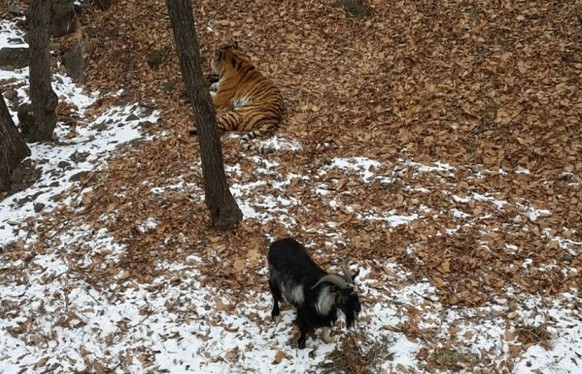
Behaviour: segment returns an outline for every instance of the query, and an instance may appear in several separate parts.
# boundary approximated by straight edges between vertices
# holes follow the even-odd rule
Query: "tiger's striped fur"
[[[261,135],[265,135],[275,130],[279,125],[284,110],[283,100],[280,90],[257,70],[249,58],[238,47],[237,43],[221,47],[216,50],[211,61],[212,70],[219,76],[216,92],[211,92],[214,105],[218,108],[227,108],[224,112],[219,114],[217,121],[219,129],[225,131],[238,131],[247,133],[241,137],[241,144],[245,150],[250,148],[249,140]]]

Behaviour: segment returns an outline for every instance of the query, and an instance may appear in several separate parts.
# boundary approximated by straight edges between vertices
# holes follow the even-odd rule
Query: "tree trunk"
[[[13,171],[20,163],[24,158],[30,155],[30,150],[26,144],[22,136],[14,124],[1,92],[0,93],[0,192],[8,190],[10,186],[10,177]]]
[[[30,96],[31,104],[24,104],[19,108],[18,115],[22,132],[27,141],[51,141],[56,122],[56,110],[58,99],[51,86],[49,25],[50,17],[50,0],[32,0],[27,17],[29,21],[30,57],[29,73],[30,87]]]
[[[224,228],[234,225],[242,219],[242,213],[230,192],[226,181],[219,133],[216,122],[216,114],[213,106],[208,84],[203,76],[198,42],[196,35],[191,0],[166,0],[172,26],[183,79],[193,110],[199,142],[205,193],[205,200],[215,227]]]

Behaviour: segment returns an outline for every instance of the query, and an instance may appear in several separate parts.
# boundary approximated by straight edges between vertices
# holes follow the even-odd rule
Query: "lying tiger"
[[[247,132],[241,138],[241,144],[245,150],[251,149],[249,141],[257,136],[269,134],[278,127],[281,120],[283,109],[283,99],[280,91],[270,80],[266,78],[258,71],[247,56],[238,48],[238,43],[221,47],[216,50],[211,61],[211,67],[218,76],[217,88],[216,92],[211,92],[214,106],[218,108],[228,108],[225,112],[219,114],[217,119],[218,129],[225,131],[234,131]],[[196,134],[196,130],[192,129],[190,134]]]

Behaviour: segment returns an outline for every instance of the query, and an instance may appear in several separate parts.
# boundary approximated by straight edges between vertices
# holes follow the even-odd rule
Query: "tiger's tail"
[[[270,126],[263,126],[257,129],[251,130],[246,130],[245,128],[249,121],[248,113],[241,111],[230,111],[223,113],[219,116],[217,121],[219,129],[223,131],[242,131],[246,132],[240,137],[240,143],[243,149],[247,151],[253,148],[249,141],[257,137],[262,136],[270,132]]]
[[[251,144],[250,145],[250,140],[251,140],[259,136],[260,136],[264,135],[264,131],[260,130],[253,130],[244,134],[240,139],[240,143],[243,149],[248,151],[252,149],[253,148]]]

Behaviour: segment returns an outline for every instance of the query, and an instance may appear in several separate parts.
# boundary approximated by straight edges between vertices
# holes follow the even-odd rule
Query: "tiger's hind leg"
[[[269,132],[268,130],[260,128],[255,130],[252,126],[256,124],[253,122],[253,112],[245,110],[247,108],[240,108],[237,110],[229,111],[219,118],[218,125],[219,129],[226,131],[236,131],[245,133],[240,137],[240,142],[243,149],[247,151],[252,149],[252,145],[250,144],[250,140],[255,138],[255,137],[263,135]]]
[[[227,111],[217,116],[217,125],[219,130],[224,131],[240,131],[244,120],[244,116],[240,113],[236,111]]]
[[[241,114],[234,111],[226,111],[228,112],[221,113],[217,115],[217,126],[219,130],[224,131],[237,131],[241,125],[244,119]],[[197,131],[196,127],[189,129],[189,135],[197,135]]]

